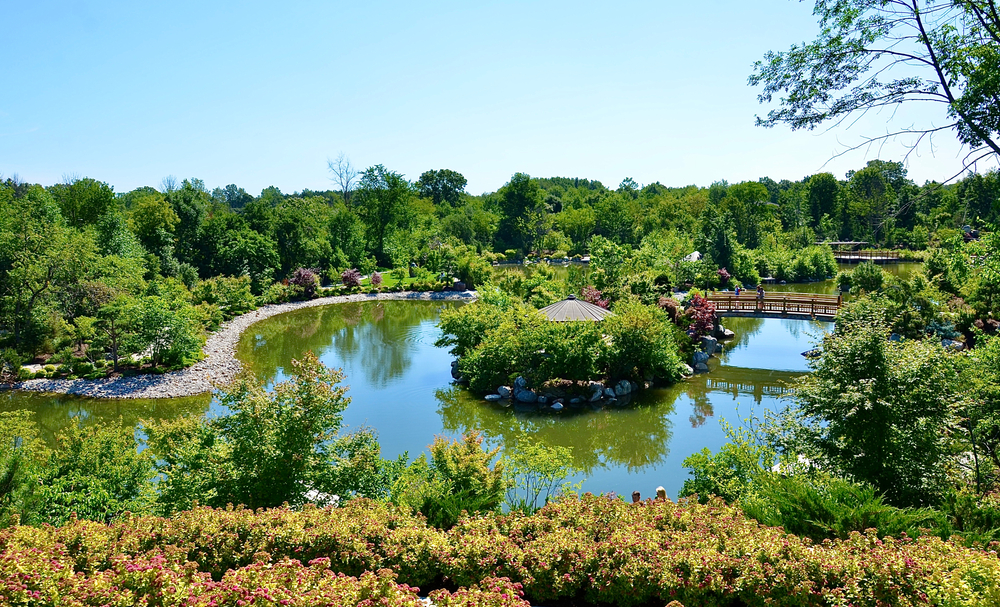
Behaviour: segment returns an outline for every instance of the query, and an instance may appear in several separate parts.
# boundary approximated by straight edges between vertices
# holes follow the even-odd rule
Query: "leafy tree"
[[[467,181],[463,174],[447,169],[431,170],[422,173],[415,185],[420,196],[431,199],[436,206],[445,203],[453,207],[457,205],[467,185]]]
[[[159,254],[166,247],[172,245],[173,239],[173,232],[180,220],[175,210],[162,194],[149,188],[132,192],[129,197],[130,203],[127,212],[129,226],[139,239],[140,243],[149,251]]]
[[[244,375],[217,396],[228,412],[226,416],[211,418],[184,418],[172,421],[144,422],[150,448],[158,457],[157,465],[164,478],[159,483],[159,502],[163,511],[167,513],[190,508],[193,501],[217,507],[241,503],[252,508],[280,506],[284,501],[296,506],[308,502],[308,492],[346,497],[366,486],[387,487],[389,481],[371,478],[387,471],[388,467],[374,465],[372,440],[341,436],[343,410],[349,405],[341,371],[326,369],[313,354],[307,353],[301,361],[293,361],[293,376],[268,391],[253,375]],[[366,478],[356,486],[337,486],[335,480]],[[365,464],[366,469],[337,470],[352,463]],[[367,455],[358,455],[363,448]]]
[[[182,181],[181,187],[167,193],[165,197],[172,207],[178,219],[174,233],[175,239],[175,253],[179,261],[193,265],[197,265],[197,258],[200,242],[202,223],[207,216],[211,205],[211,199],[201,180],[197,179],[187,180]]]
[[[499,228],[497,234],[503,249],[511,248],[524,252],[532,250],[536,239],[544,231],[545,209],[542,194],[538,182],[525,173],[517,173],[497,193],[497,200],[501,216]]]
[[[62,214],[69,226],[78,227],[97,224],[98,219],[115,210],[117,206],[113,189],[110,185],[89,178],[71,180],[66,183],[54,185],[49,189],[60,208]]]
[[[763,87],[758,99],[766,104],[779,95],[778,108],[770,111],[766,118],[757,118],[758,125],[769,127],[783,122],[795,129],[811,129],[829,121],[838,122],[868,110],[929,101],[942,104],[950,122],[944,126],[916,125],[865,138],[865,144],[906,134],[914,136],[916,144],[930,134],[951,128],[961,142],[971,148],[969,162],[987,155],[1000,155],[1000,106],[996,103],[1000,82],[994,77],[1000,70],[1000,16],[993,0],[930,0],[923,2],[852,0],[838,1],[816,0],[814,13],[819,19],[820,33],[813,42],[792,46],[787,52],[769,52],[756,65],[749,84]]]
[[[809,207],[812,218],[811,225],[817,226],[824,215],[835,216],[839,189],[839,182],[831,173],[820,173],[808,178],[808,193]]]
[[[803,377],[796,389],[796,400],[799,413],[806,424],[803,437],[827,469],[873,485],[892,505],[907,506],[932,503],[943,489],[949,456],[950,442],[944,429],[954,423],[957,393],[955,365],[939,344],[930,341],[908,340],[900,343],[888,341],[889,330],[883,317],[874,309],[874,314],[858,317],[855,322],[838,321],[837,330],[823,339],[821,356],[809,362],[813,372]]]
[[[369,247],[380,264],[392,266],[392,260],[386,250],[387,240],[399,230],[405,229],[411,224],[413,212],[411,205],[412,188],[402,175],[389,170],[380,164],[365,170],[355,194],[353,204],[365,225]]]
[[[133,427],[122,425],[120,420],[115,424],[84,426],[76,422],[58,436],[58,446],[53,451],[38,477],[39,487],[35,494],[38,521],[62,526],[73,516],[107,523],[117,516],[127,512],[138,514],[148,513],[152,505],[154,490],[152,481],[155,474],[152,455],[147,449],[138,453]]]

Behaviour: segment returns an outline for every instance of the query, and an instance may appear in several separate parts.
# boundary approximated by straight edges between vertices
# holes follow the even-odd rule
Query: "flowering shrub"
[[[343,285],[349,288],[355,288],[360,286],[361,280],[361,273],[356,269],[346,269],[341,275],[341,280]]]
[[[315,295],[316,291],[320,284],[320,279],[318,274],[314,270],[300,267],[295,270],[292,276],[289,280],[289,284],[296,288],[305,298],[310,299]]]
[[[688,331],[696,336],[701,336],[710,335],[714,329],[715,315],[715,304],[695,292],[692,296],[684,315],[688,320]]]
[[[720,286],[725,287],[729,282],[731,275],[725,267],[718,269],[717,273],[719,281]]]
[[[605,309],[609,309],[609,300],[605,298],[602,298],[602,292],[592,286],[587,285],[582,288],[581,293],[582,299],[587,302],[598,306]]]
[[[874,534],[853,534],[847,539],[814,543],[746,519],[738,509],[717,501],[709,504],[653,502],[636,505],[590,494],[549,504],[534,515],[484,515],[464,518],[448,533],[429,527],[418,514],[361,498],[336,509],[262,510],[196,508],[169,519],[137,516],[109,525],[73,519],[64,527],[15,527],[0,531],[0,605],[240,605],[417,605],[417,586],[428,589],[435,604],[452,607],[478,605],[523,607],[531,603],[642,605],[679,601],[685,605],[770,605],[790,607],[840,605],[939,605],[972,606],[1000,604],[1000,564],[994,551],[975,550],[935,538],[879,540]]]
[[[383,284],[383,279],[382,275],[378,272],[372,272],[370,280],[372,286],[378,288]]]

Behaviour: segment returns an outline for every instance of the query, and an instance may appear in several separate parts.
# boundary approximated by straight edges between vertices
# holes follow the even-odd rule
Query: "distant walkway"
[[[716,315],[720,317],[790,318],[809,319],[827,321],[833,321],[842,303],[841,296],[783,292],[767,293],[763,299],[758,299],[756,291],[745,291],[738,296],[733,292],[715,292],[708,294],[706,298],[715,304]]]
[[[881,264],[898,263],[905,260],[901,259],[899,251],[889,250],[870,250],[866,251],[834,251],[833,254],[837,262],[850,264],[866,262]]]
[[[26,391],[68,394],[107,399],[148,399],[190,396],[210,392],[216,387],[231,382],[241,370],[241,365],[235,356],[236,346],[242,333],[253,324],[276,315],[303,308],[345,303],[394,300],[399,301],[416,301],[475,300],[476,291],[460,292],[407,292],[349,295],[319,298],[311,300],[264,306],[228,321],[209,337],[203,349],[206,358],[186,369],[160,375],[150,374],[94,380],[71,380],[33,379],[13,384],[12,389]]]

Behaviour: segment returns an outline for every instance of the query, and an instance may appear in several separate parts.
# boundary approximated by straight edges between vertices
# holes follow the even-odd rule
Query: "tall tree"
[[[411,207],[412,188],[402,175],[387,169],[382,165],[377,165],[366,170],[361,179],[353,203],[366,227],[366,234],[369,245],[378,262],[383,265],[391,265],[392,261],[386,250],[387,239],[399,230],[409,226],[412,221],[413,211]]]
[[[457,205],[467,184],[466,178],[460,173],[446,169],[430,170],[422,173],[415,185],[421,197],[430,198],[436,206],[445,203],[453,207]]]
[[[497,193],[497,200],[501,215],[498,237],[505,248],[515,249],[525,252],[530,251],[544,227],[545,211],[542,192],[537,181],[524,173],[516,173]]]
[[[819,18],[820,32],[813,42],[794,46],[783,52],[769,52],[756,63],[749,84],[763,87],[758,101],[769,104],[778,95],[778,107],[756,122],[766,128],[783,122],[793,129],[811,129],[829,121],[838,122],[873,109],[928,102],[940,104],[950,121],[946,124],[911,125],[866,138],[862,145],[899,136],[910,136],[914,147],[933,133],[950,130],[971,150],[966,160],[969,164],[988,156],[1000,156],[1000,78],[1000,12],[992,0],[816,0],[814,14]]]

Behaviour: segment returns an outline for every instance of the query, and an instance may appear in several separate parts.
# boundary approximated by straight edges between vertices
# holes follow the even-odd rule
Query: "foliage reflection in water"
[[[721,358],[711,360],[712,372],[667,388],[645,391],[628,408],[593,411],[588,409],[552,415],[490,405],[451,383],[449,352],[433,345],[439,334],[436,324],[442,307],[464,305],[457,302],[387,301],[313,307],[273,317],[254,325],[243,334],[237,354],[246,366],[270,384],[285,379],[291,360],[312,349],[327,366],[344,368],[352,400],[344,419],[350,427],[368,426],[377,430],[385,458],[408,452],[411,458],[426,450],[436,434],[455,437],[475,428],[506,449],[515,449],[526,441],[572,447],[576,465],[583,470],[584,490],[628,494],[638,489],[647,497],[661,484],[675,497],[685,478],[682,459],[703,448],[718,449],[726,440],[717,420],[722,416],[734,422],[755,410],[778,408],[788,383],[808,368],[801,354],[827,325],[772,319],[727,319],[725,323],[737,333]],[[120,418],[132,425],[145,418],[170,418],[189,414],[220,413],[210,396],[150,401],[101,401],[63,396],[8,393],[0,396],[0,409],[30,409],[49,440],[76,415],[84,420]]]

